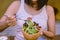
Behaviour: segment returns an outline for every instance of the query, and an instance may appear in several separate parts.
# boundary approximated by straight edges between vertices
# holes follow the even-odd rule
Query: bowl
[[[37,40],[38,38],[39,36],[40,38],[40,33],[39,32],[34,34],[29,34],[25,32],[23,28],[22,27],[22,32],[24,36],[25,39],[28,40]]]

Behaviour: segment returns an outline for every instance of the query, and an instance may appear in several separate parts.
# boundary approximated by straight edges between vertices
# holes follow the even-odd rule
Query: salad
[[[39,24],[35,22],[33,22],[31,17],[28,17],[26,21],[25,19],[25,23],[23,25],[24,32],[28,33],[29,34],[33,34],[38,33],[41,27],[40,25],[39,27]]]

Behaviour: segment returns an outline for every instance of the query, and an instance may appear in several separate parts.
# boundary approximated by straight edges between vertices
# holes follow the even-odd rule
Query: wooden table
[[[55,39],[53,40],[60,40],[60,35],[55,36]],[[10,36],[9,38],[10,40],[14,40],[14,36]]]
[[[15,37],[13,36],[9,36],[9,40],[14,40]]]

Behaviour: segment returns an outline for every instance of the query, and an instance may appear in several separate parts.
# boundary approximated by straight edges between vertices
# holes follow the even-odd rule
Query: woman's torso
[[[27,10],[25,10],[24,4],[24,0],[21,0],[21,4],[19,9],[16,15],[17,21],[17,25],[18,25],[20,29],[22,29],[22,27],[25,19],[26,21],[28,17],[31,17],[32,19],[32,21],[34,21],[39,24],[42,28],[43,30],[47,30],[47,23],[48,17],[46,11],[46,5],[43,6],[45,7],[43,7],[41,12],[36,15],[32,15],[27,12]],[[43,36],[38,39],[40,40],[44,40],[46,38]],[[20,32],[22,31],[20,30],[19,29],[18,33],[17,39],[18,38],[20,33],[19,32]]]
[[[36,12],[39,14],[34,15],[36,14],[32,15],[28,12],[26,11],[28,10],[25,10],[24,4],[23,0],[21,2],[21,3],[20,7],[16,15],[17,20],[17,24],[19,24],[18,21],[21,20],[22,21],[27,20],[28,17],[31,17],[32,19],[32,21],[34,21],[40,25],[43,29],[47,28],[47,23],[48,17],[46,11],[46,6],[45,4],[43,8],[42,6],[42,9],[40,13]],[[31,10],[30,12],[32,12]],[[33,11],[33,13],[34,13],[34,12]]]

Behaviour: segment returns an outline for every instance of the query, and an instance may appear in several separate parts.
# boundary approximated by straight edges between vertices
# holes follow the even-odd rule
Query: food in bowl
[[[32,21],[32,18],[29,17],[27,21],[26,19],[25,22],[23,25],[22,32],[24,36],[27,40],[35,40],[40,36],[39,32],[41,28],[41,26],[39,26],[39,24],[35,22]]]

